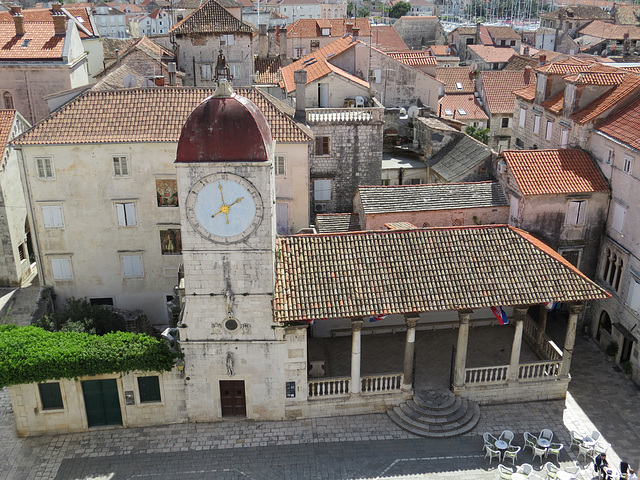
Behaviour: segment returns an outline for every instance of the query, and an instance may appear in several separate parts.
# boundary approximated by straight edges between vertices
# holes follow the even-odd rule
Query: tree
[[[411,3],[403,1],[399,1],[390,8],[389,12],[389,16],[393,18],[399,18],[403,16],[411,10]]]
[[[355,7],[354,3],[353,2],[349,2],[347,5],[347,15],[350,17],[352,17],[354,13]]]
[[[92,334],[103,335],[109,332],[121,331],[125,331],[126,327],[124,319],[119,315],[108,308],[97,305],[92,305],[86,298],[78,299],[71,297],[66,301],[64,308],[51,314],[36,320],[33,324],[46,330],[52,332],[60,331],[65,332],[70,332],[72,331]]]
[[[357,14],[358,17],[365,17],[363,18],[369,17],[370,13],[370,12],[369,8],[363,5],[358,9]]]
[[[490,130],[487,128],[468,126],[465,131],[466,134],[485,144],[488,144]]]

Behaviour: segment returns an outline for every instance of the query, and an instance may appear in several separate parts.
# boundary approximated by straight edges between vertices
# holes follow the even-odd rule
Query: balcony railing
[[[332,398],[344,396],[350,394],[350,377],[335,377],[331,378],[314,379],[308,381],[308,399],[328,398]],[[383,394],[401,390],[403,378],[403,374],[392,374],[370,375],[361,377],[361,392],[367,394]]]

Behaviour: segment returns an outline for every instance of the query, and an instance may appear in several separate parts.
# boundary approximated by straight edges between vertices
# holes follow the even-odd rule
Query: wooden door
[[[82,386],[86,412],[89,427],[109,425],[122,425],[122,420],[118,392],[116,379],[106,379],[104,380],[91,380],[82,382]]]
[[[246,409],[245,386],[244,381],[220,381],[220,390],[222,413],[222,417],[246,417]]]

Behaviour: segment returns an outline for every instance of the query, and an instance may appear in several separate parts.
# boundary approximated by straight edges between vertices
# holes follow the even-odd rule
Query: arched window
[[[603,311],[600,316],[598,329],[597,334],[597,338],[599,341],[601,334],[601,330],[607,331],[611,336],[611,332],[612,326],[610,318],[607,312]]]
[[[7,109],[14,109],[14,105],[12,96],[10,92],[6,91],[3,95],[4,103],[4,108]]]

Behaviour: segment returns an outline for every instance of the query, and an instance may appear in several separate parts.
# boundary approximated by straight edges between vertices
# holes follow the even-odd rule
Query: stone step
[[[470,400],[457,397],[450,392],[436,392],[432,395],[428,392],[418,392],[413,399],[394,408],[388,412],[390,419],[399,426],[405,430],[416,435],[431,438],[442,438],[458,436],[471,431],[478,424],[480,416],[480,410],[478,405]]]

